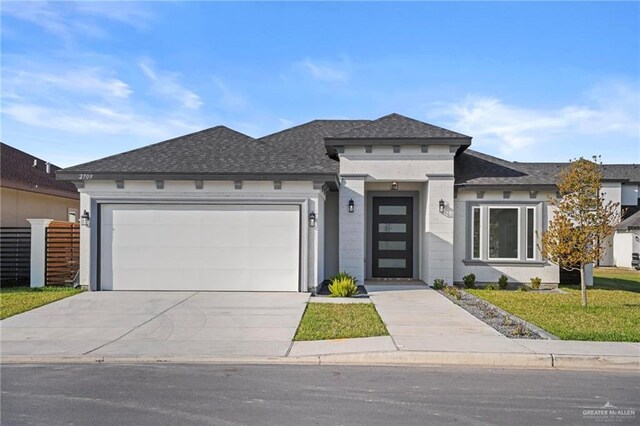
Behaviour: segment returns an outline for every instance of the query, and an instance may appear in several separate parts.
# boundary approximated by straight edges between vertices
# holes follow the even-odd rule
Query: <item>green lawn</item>
[[[471,293],[546,330],[564,340],[613,341],[640,341],[640,272],[609,269],[597,270],[594,288],[588,288],[589,309],[582,309],[580,302],[579,286],[561,286],[569,294],[482,290],[467,290]]]
[[[0,289],[0,320],[44,305],[82,292],[82,290],[65,287],[48,287],[36,289],[32,289],[27,287],[13,287],[9,288],[4,288]]]
[[[320,340],[363,337],[386,336],[388,332],[373,304],[367,303],[349,303],[345,304],[333,303],[308,303],[295,336],[294,340],[299,341]]]

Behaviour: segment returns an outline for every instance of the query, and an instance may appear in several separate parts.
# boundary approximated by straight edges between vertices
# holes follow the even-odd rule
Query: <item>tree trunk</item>
[[[582,307],[587,308],[588,304],[587,303],[587,295],[585,277],[585,265],[581,265],[580,269],[581,287],[581,297]]]

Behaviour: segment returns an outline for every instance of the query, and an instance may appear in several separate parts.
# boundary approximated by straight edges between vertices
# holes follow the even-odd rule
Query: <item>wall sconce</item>
[[[316,226],[316,216],[315,212],[311,212],[309,215],[309,226],[313,228],[314,227]]]
[[[445,211],[445,202],[442,198],[439,202],[439,211],[440,213],[444,213]]]
[[[84,211],[80,218],[80,222],[82,226],[84,226],[89,227],[90,221],[90,216],[87,210],[84,210]]]
[[[391,190],[393,191],[397,191],[399,189],[399,185],[397,181],[392,181],[390,187]]]
[[[348,211],[349,213],[353,213],[355,208],[353,199],[350,199],[348,203]]]

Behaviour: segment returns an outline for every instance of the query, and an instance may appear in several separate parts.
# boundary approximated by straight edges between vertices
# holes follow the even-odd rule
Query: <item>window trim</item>
[[[537,209],[533,206],[526,206],[525,209],[525,259],[528,261],[537,259],[537,253],[535,241],[537,239],[535,238],[537,219]],[[529,211],[533,211],[532,226],[532,255],[533,256],[529,257],[529,222]]]
[[[512,261],[521,259],[521,246],[520,248],[521,240],[521,206],[506,205],[502,206],[494,206],[490,205],[486,207],[488,212],[486,235],[487,233],[487,260],[492,262],[497,261]],[[512,258],[491,257],[491,251],[489,247],[491,239],[490,234],[491,209],[509,209],[517,211],[517,246],[517,253],[516,257]]]
[[[482,208],[479,204],[475,206],[472,206],[471,223],[471,243],[470,258],[474,260],[478,260],[482,259],[483,246],[482,229],[483,231],[482,220]],[[475,212],[478,211],[479,217],[478,248],[478,255],[476,258],[474,255],[475,241]]]

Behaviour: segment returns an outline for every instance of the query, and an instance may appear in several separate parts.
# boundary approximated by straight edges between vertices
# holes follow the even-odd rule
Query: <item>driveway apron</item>
[[[174,356],[197,357],[226,356],[286,356],[309,296],[303,293],[167,292],[86,292],[1,321],[1,356],[40,355],[150,357]]]

